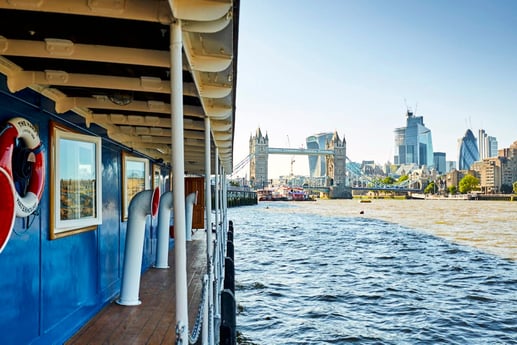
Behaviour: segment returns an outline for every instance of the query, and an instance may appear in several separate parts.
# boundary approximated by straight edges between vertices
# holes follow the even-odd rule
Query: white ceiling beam
[[[131,115],[117,114],[100,114],[94,113],[92,115],[92,119],[97,122],[104,122],[113,124],[118,125],[128,125],[135,126],[150,125],[158,127],[167,128],[171,128],[171,123],[170,118],[166,118],[154,116]],[[184,130],[204,131],[204,123],[201,121],[197,121],[190,119],[184,119]]]
[[[170,114],[170,104],[156,101],[133,101],[126,105],[118,105],[109,100],[108,97],[103,96],[103,97],[94,98],[86,97],[65,97],[55,100],[56,113],[64,113],[77,107],[94,108],[114,110],[120,110],[140,112],[144,112],[166,114]],[[196,106],[184,105],[184,115],[189,116],[204,118],[203,108]]]
[[[75,60],[137,65],[170,68],[170,55],[169,51],[164,51],[144,49],[82,44],[75,43],[69,40],[48,38],[42,41],[16,40],[0,36],[0,54],[6,56],[15,56],[47,58]]]
[[[143,76],[139,78],[135,78],[112,76],[88,74],[70,73],[63,71],[54,70],[36,71],[20,71],[10,71],[8,78],[8,87],[11,92],[16,92],[35,84],[50,86],[67,86],[89,88],[113,89],[138,92],[150,92],[164,94],[170,93],[170,81],[152,77]],[[187,96],[198,97],[195,84],[190,82],[183,84],[183,94]]]
[[[207,0],[170,0],[172,10],[174,17],[184,20],[207,21],[214,21],[226,15],[231,10],[232,4],[232,0],[215,1]]]
[[[60,0],[4,0],[0,2],[0,8],[5,9],[28,10],[36,10],[44,12],[70,14],[91,16],[106,17],[154,22],[159,22],[163,24],[170,24],[171,18],[171,12],[167,1],[129,0],[80,1]]]

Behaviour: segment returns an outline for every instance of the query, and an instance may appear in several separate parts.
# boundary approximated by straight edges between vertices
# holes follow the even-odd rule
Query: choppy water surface
[[[240,312],[237,318],[238,331],[252,344],[460,344],[517,344],[517,263],[516,259],[517,204],[506,202],[412,201],[375,200],[372,204],[360,204],[356,201],[321,201],[313,202],[273,202],[228,210],[235,227],[236,297]]]

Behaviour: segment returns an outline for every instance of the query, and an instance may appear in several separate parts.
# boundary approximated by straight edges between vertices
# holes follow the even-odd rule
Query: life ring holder
[[[0,133],[0,193],[4,193],[4,202],[0,208],[0,218],[12,221],[0,224],[0,253],[10,236],[14,223],[14,217],[26,217],[32,214],[38,207],[44,189],[45,173],[45,161],[43,153],[43,147],[36,129],[29,120],[20,117],[16,117],[9,120],[6,126]],[[15,189],[14,182],[12,164],[13,152],[17,139],[23,140],[24,144],[30,152],[26,159],[33,164],[31,171],[27,192],[23,196]]]

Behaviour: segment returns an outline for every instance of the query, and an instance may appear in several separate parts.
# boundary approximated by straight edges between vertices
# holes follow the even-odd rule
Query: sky
[[[499,148],[509,147],[517,138],[517,1],[511,0],[299,0],[241,0],[240,5],[234,158],[234,166],[249,154],[249,138],[260,128],[263,134],[268,133],[270,147],[305,147],[305,138],[316,133],[336,131],[347,143],[347,156],[353,161],[373,160],[380,165],[394,160],[394,128],[405,126],[407,108],[423,118],[425,126],[432,131],[434,152],[445,152],[447,160],[457,161],[457,142],[470,128],[476,136],[480,127],[498,140]],[[290,156],[269,155],[269,178],[290,174]],[[294,156],[293,171],[294,175],[309,175],[307,156]],[[249,165],[236,174],[241,177],[249,175]]]

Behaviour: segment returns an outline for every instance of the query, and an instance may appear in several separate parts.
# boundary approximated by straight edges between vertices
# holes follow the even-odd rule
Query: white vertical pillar
[[[214,195],[215,211],[216,235],[216,243],[214,257],[215,282],[214,301],[214,325],[215,329],[218,329],[220,325],[220,282],[221,276],[220,261],[221,257],[220,252],[220,245],[221,241],[219,219],[219,152],[217,146],[215,149],[215,191]],[[218,343],[218,334],[215,334],[216,337],[215,342]]]
[[[223,221],[223,227],[225,235],[225,240],[223,244],[224,248],[226,248],[227,235],[228,225],[228,216],[227,212],[228,198],[228,182],[226,173],[223,167],[223,171],[222,180],[223,181],[222,188],[222,199]]]
[[[216,229],[220,228],[219,227],[219,220],[220,222],[219,215],[219,189],[220,191],[219,184],[219,172],[220,174],[219,167],[219,161],[218,157],[219,151],[217,147],[215,149],[215,195],[214,199],[215,205],[215,215]]]
[[[182,38],[181,21],[177,19],[170,25],[171,51],[171,110],[172,148],[172,164],[173,174],[172,178],[173,188],[173,205],[175,237],[175,267],[176,289],[176,325],[180,327],[177,336],[182,344],[188,344],[188,308],[186,244],[185,198],[184,175],[183,100],[182,59]]]
[[[207,313],[207,320],[203,324],[203,344],[214,344],[214,338],[213,334],[214,330],[213,315],[213,250],[212,227],[212,202],[211,179],[211,125],[209,117],[205,117],[205,199],[205,204],[206,222],[205,227],[206,231],[207,251],[208,292],[207,295],[208,304]]]

